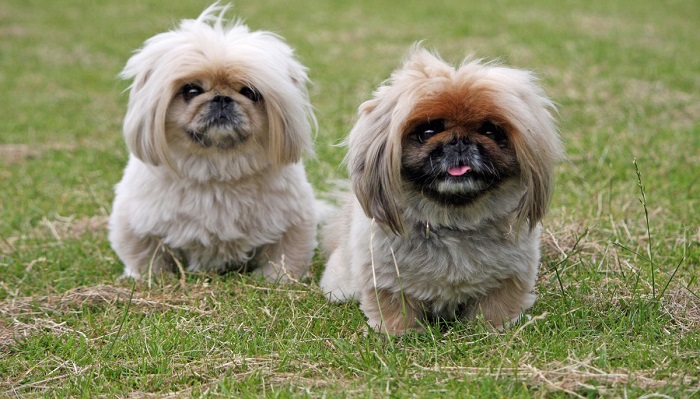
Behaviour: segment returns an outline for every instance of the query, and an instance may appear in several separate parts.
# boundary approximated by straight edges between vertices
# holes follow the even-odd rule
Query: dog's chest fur
[[[503,280],[516,276],[524,280],[529,280],[535,273],[539,259],[538,236],[539,230],[532,232],[523,231],[516,240],[515,235],[487,224],[477,230],[432,229],[426,234],[425,226],[417,225],[405,236],[400,237],[382,232],[377,233],[374,243],[374,265],[383,265],[376,271],[378,287],[384,285],[388,288],[402,290],[406,294],[418,300],[430,303],[435,311],[448,308],[454,308],[486,294],[500,285]]]
[[[277,242],[288,228],[304,217],[299,209],[298,201],[308,201],[309,184],[298,176],[297,164],[276,172],[234,181],[200,183],[189,179],[169,179],[162,176],[150,176],[145,168],[138,170],[142,175],[136,178],[142,187],[129,193],[133,198],[129,203],[134,205],[131,210],[132,227],[141,236],[153,236],[163,240],[164,244],[182,254],[186,259],[190,270],[198,270],[204,263],[209,268],[222,269],[231,265],[248,261],[260,246]]]

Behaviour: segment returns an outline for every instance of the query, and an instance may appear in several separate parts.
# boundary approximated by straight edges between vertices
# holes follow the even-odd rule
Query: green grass
[[[700,308],[700,66],[699,3],[693,0],[589,2],[539,0],[524,2],[405,1],[399,4],[385,1],[238,1],[234,10],[253,28],[271,30],[284,36],[310,69],[312,98],[319,122],[315,159],[308,161],[308,175],[319,193],[331,188],[331,181],[347,176],[340,165],[344,150],[334,146],[351,129],[357,107],[398,64],[411,44],[420,39],[455,63],[469,53],[537,71],[549,95],[559,104],[561,133],[570,159],[558,168],[558,186],[545,226],[538,301],[530,312],[532,319],[497,335],[480,322],[430,325],[427,332],[394,339],[369,332],[357,304],[327,304],[317,287],[324,260],[317,255],[311,280],[292,286],[275,286],[244,275],[189,275],[181,282],[174,278],[151,287],[116,280],[123,268],[107,242],[104,222],[127,157],[120,126],[125,109],[127,84],[115,78],[132,52],[149,36],[172,27],[175,20],[196,16],[207,4],[204,0],[175,2],[128,1],[59,2],[4,0],[0,9],[0,186],[0,397],[239,397],[244,396],[297,397],[691,397],[700,395]]]

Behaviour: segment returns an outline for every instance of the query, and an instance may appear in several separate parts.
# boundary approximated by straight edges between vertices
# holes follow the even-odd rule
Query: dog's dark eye
[[[500,142],[505,140],[506,138],[505,132],[497,125],[490,121],[486,121],[481,124],[477,130],[478,133],[490,138],[496,142]]]
[[[203,93],[204,92],[203,88],[198,85],[194,84],[186,84],[181,90],[182,95],[184,99],[186,102],[190,102],[193,98]]]
[[[445,122],[441,119],[437,119],[439,120],[430,121],[426,123],[418,125],[411,131],[410,136],[419,142],[423,143],[436,134],[443,132],[445,129]]]
[[[241,94],[249,99],[254,102],[258,102],[261,98],[261,96],[259,92],[251,87],[245,86],[240,90],[240,94]]]

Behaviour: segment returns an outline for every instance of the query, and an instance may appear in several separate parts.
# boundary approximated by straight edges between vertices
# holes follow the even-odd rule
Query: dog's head
[[[303,153],[311,151],[311,126],[315,121],[308,97],[306,68],[295,59],[292,49],[277,36],[269,32],[251,31],[239,22],[228,23],[222,19],[227,7],[211,6],[196,20],[185,20],[174,30],[159,34],[146,41],[145,45],[130,58],[120,76],[132,80],[128,109],[124,122],[124,134],[130,151],[141,160],[151,165],[165,165],[180,173],[177,160],[194,156],[207,157],[227,157],[257,154],[258,162],[279,165],[298,161]]]
[[[553,187],[553,165],[563,154],[551,110],[554,106],[545,96],[530,72],[468,60],[456,69],[424,49],[415,48],[402,67],[395,71],[389,80],[376,91],[373,98],[361,105],[359,119],[349,136],[347,161],[354,190],[367,215],[397,233],[403,232],[402,210],[407,206],[438,207],[458,210],[478,206],[480,213],[504,214],[515,212],[519,225],[526,221],[532,229],[545,213]]]

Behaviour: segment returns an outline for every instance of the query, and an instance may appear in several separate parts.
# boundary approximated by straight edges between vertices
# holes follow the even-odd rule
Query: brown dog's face
[[[418,49],[392,75],[388,82],[377,89],[372,98],[361,105],[357,122],[347,139],[348,153],[346,158],[354,192],[366,215],[383,227],[397,234],[405,234],[405,224],[425,223],[428,218],[435,224],[472,227],[485,218],[508,215],[519,226],[527,224],[532,230],[542,218],[549,202],[553,186],[553,164],[564,155],[551,111],[556,108],[539,87],[533,75],[525,71],[469,60],[455,68],[426,51]]]
[[[264,99],[256,88],[239,82],[235,79],[224,74],[213,78],[193,78],[181,84],[169,107],[166,119],[166,130],[169,142],[176,141],[185,145],[195,153],[210,149],[221,150],[230,150],[244,143],[257,133],[266,131],[266,117]],[[257,137],[257,140],[265,141],[265,138]]]
[[[454,96],[446,95],[441,98],[430,100],[415,110],[404,132],[402,147],[402,177],[408,184],[409,188],[442,205],[464,206],[511,178],[518,177],[519,167],[514,147],[509,138],[512,130],[507,123],[500,120],[494,111],[498,109],[481,96],[475,101],[465,101],[475,96]]]

